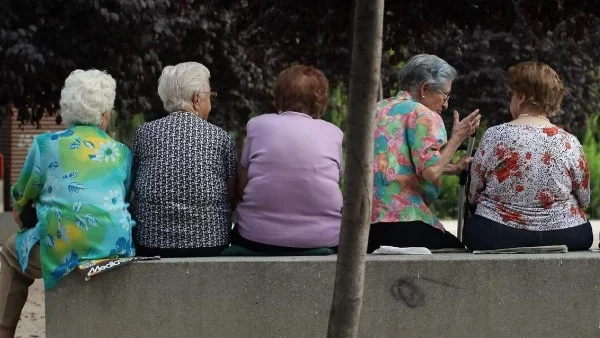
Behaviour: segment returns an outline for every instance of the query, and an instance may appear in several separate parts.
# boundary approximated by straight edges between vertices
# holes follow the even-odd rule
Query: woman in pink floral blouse
[[[457,174],[467,167],[471,157],[464,157],[455,164],[449,163],[461,143],[475,131],[479,124],[480,118],[478,109],[459,122],[458,112],[454,111],[454,126],[449,140],[440,114],[447,108],[452,82],[456,76],[456,70],[438,56],[422,54],[411,58],[400,73],[400,86],[403,90],[394,97],[379,102],[376,109],[375,154],[373,167],[374,175],[374,190],[371,227],[369,237],[369,253],[383,245],[402,247],[420,246],[432,249],[447,248],[464,248],[460,241],[453,235],[445,231],[442,225],[428,207],[439,195],[441,174]]]
[[[465,226],[464,233],[465,244],[472,249],[494,249],[529,246],[556,245],[567,245],[570,250],[588,250],[593,241],[592,229],[583,209],[588,206],[590,199],[590,173],[581,145],[574,136],[551,123],[548,116],[559,110],[563,95],[564,87],[556,72],[547,65],[540,62],[524,62],[508,69],[507,79],[512,121],[487,129],[472,163],[469,202],[476,206],[476,213]]]

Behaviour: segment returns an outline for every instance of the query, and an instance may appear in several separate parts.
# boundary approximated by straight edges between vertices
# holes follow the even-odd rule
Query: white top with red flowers
[[[511,227],[535,231],[543,231],[570,228],[587,222],[583,208],[588,206],[590,199],[590,175],[588,165],[581,144],[573,135],[555,126],[546,126],[503,124],[488,129],[482,139],[472,162],[469,202],[477,205],[476,214]]]

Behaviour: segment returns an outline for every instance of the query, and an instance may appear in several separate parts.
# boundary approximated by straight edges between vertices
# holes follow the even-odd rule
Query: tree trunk
[[[346,132],[346,160],[343,213],[334,292],[327,337],[357,337],[362,302],[365,259],[371,211],[373,176],[372,171],[373,153],[374,111],[379,89],[381,60],[384,0],[355,0],[353,34],[348,117]]]

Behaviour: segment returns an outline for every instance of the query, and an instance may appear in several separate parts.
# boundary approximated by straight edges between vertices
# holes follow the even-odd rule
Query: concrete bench
[[[73,273],[54,289],[46,293],[46,337],[325,337],[334,283],[336,256],[319,257],[233,257],[166,259],[159,261],[134,263],[98,276],[86,283],[79,273]],[[367,263],[364,299],[360,328],[360,337],[477,337],[600,337],[600,253],[578,253],[538,255],[500,255],[438,254],[426,256],[369,256]]]

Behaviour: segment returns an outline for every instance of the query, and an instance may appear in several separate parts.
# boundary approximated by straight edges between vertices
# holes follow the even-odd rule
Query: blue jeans
[[[564,229],[544,231],[533,231],[514,228],[494,221],[478,215],[473,215],[465,225],[463,233],[463,240],[465,245],[472,250],[491,250],[518,247],[526,247],[556,245],[566,245],[569,251],[584,251],[589,249],[593,242],[593,234],[591,225],[589,221],[574,227]]]

